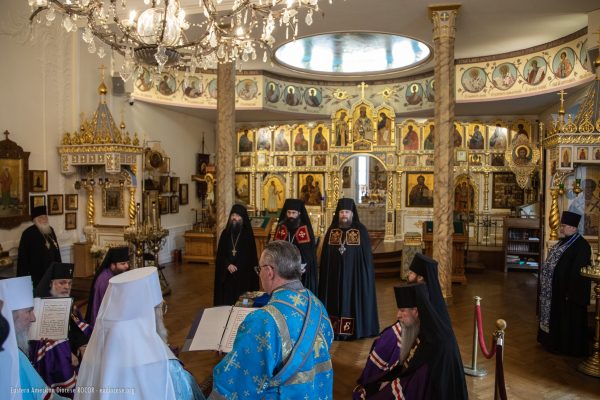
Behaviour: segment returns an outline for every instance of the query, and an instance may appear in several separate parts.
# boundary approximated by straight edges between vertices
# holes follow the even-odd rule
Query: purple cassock
[[[30,341],[30,347],[29,358],[33,366],[48,386],[55,390],[56,393],[62,396],[72,398],[76,383],[78,368],[73,366],[71,354],[75,354],[80,360],[79,348],[83,345],[87,344],[92,331],[91,326],[84,321],[77,307],[73,304],[69,326],[69,332],[68,339],[62,340]]]
[[[397,369],[400,358],[401,323],[397,322],[391,326],[385,328],[374,342],[371,349],[364,369],[353,392],[353,400],[374,399],[431,399],[427,384],[428,374],[426,365],[420,368],[411,375],[402,377],[394,376],[393,370]],[[418,340],[413,346],[412,355],[418,346]],[[385,386],[381,387],[384,382],[388,382]]]
[[[128,262],[130,257],[128,247],[124,246],[122,247],[113,247],[108,250],[100,266],[97,270],[93,280],[88,301],[86,315],[86,319],[92,327],[94,326],[104,295],[108,287],[109,281],[115,274],[111,269],[111,265],[119,263]]]

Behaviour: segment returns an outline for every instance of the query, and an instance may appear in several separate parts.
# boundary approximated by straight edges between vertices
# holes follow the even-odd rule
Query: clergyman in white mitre
[[[41,399],[45,400],[52,399],[56,400],[64,398],[52,392],[34,368],[26,355],[28,351],[28,329],[35,320],[35,316],[33,312],[33,289],[31,276],[24,276],[10,279],[0,280],[0,298],[4,303],[2,310],[3,315],[8,322],[9,332],[7,339],[3,345],[4,350],[0,352],[0,365],[2,369],[0,376],[0,399],[18,400]]]
[[[81,364],[77,385],[81,390],[76,391],[75,399],[119,399],[204,400],[196,383],[188,372],[184,370],[166,344],[166,333],[162,319],[163,299],[156,267],[145,267],[128,271],[111,278],[100,308],[94,329]]]

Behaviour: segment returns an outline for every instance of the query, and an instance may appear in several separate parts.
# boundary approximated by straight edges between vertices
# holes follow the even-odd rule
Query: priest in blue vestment
[[[257,269],[263,289],[272,296],[266,306],[248,315],[240,326],[232,349],[213,370],[213,390],[209,399],[305,399],[332,398],[333,374],[329,350],[333,339],[333,331],[325,308],[315,295],[301,285],[300,279],[302,274],[301,257],[299,250],[292,243],[277,240],[267,244],[260,258]]]
[[[35,368],[49,386],[59,392],[66,397],[72,397],[76,382],[78,366],[86,347],[92,330],[91,326],[84,321],[77,307],[74,303],[70,314],[68,338],[60,340],[38,340],[30,341],[30,347],[29,358]],[[74,264],[54,262],[49,266],[35,290],[35,297],[69,297],[71,292]]]
[[[110,248],[107,252],[102,263],[96,272],[92,284],[88,301],[85,319],[90,325],[94,326],[104,295],[108,287],[110,279],[115,276],[128,270],[130,256],[128,246]]]
[[[2,369],[0,375],[0,399],[19,400],[47,400],[52,399],[57,400],[65,398],[53,392],[46,384],[41,377],[33,367],[26,355],[28,351],[28,331],[35,318],[33,311],[33,289],[30,275],[16,278],[0,280],[0,298],[4,303],[2,312],[8,323],[8,337],[3,345],[4,350],[0,352],[0,365]]]

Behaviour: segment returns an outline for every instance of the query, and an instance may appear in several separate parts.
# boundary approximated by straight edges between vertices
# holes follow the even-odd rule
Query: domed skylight
[[[284,44],[275,51],[275,59],[283,65],[294,69],[308,72],[339,75],[350,74],[375,74],[406,69],[414,66],[427,60],[431,53],[429,46],[424,43],[404,36],[380,33],[362,32],[350,32],[348,33],[331,33],[301,38]]]

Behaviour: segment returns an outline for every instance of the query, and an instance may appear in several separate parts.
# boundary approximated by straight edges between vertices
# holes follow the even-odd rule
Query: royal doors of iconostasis
[[[379,157],[366,153],[348,155],[341,164],[338,170],[334,172],[336,181],[339,181],[339,189],[336,197],[352,198],[355,202],[361,223],[365,225],[370,233],[378,233],[388,240],[394,240],[394,171],[386,167],[386,163]]]

